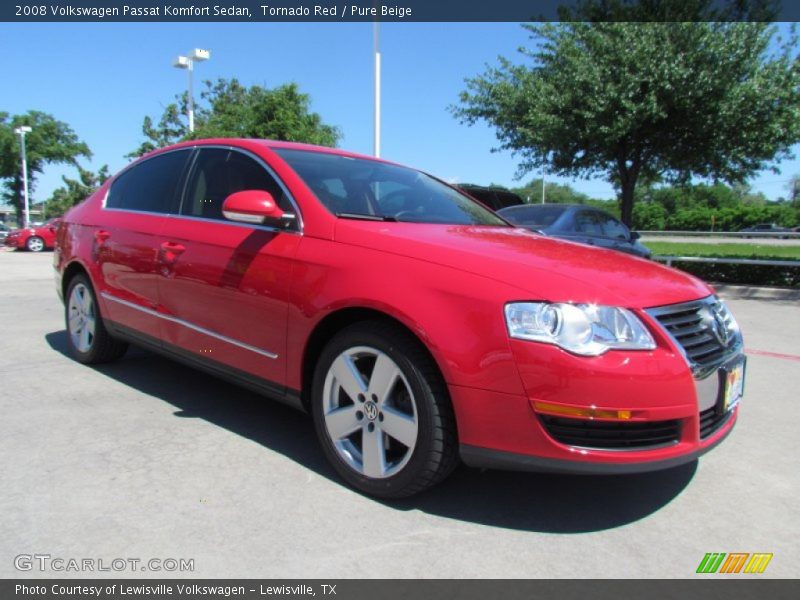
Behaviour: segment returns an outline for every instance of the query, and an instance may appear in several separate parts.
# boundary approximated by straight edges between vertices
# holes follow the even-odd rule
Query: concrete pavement
[[[669,471],[636,476],[578,477],[458,470],[446,483],[416,498],[397,503],[378,502],[347,489],[323,460],[309,418],[201,373],[137,349],[117,363],[92,369],[67,358],[62,309],[52,285],[51,254],[4,252],[0,254],[0,382],[0,577],[41,576],[94,576],[98,573],[18,571],[13,560],[21,554],[44,554],[64,558],[192,559],[193,572],[108,572],[114,576],[274,577],[360,578],[365,577],[680,577],[692,577],[705,552],[774,552],[774,557],[762,577],[795,577],[800,559],[800,459],[796,416],[800,378],[800,301],[789,299],[731,299],[730,303],[744,330],[750,358],[739,426],[721,446],[696,463]]]

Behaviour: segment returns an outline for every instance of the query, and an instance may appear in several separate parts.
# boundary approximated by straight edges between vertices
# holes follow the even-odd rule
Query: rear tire
[[[369,495],[384,498],[398,498],[414,495],[443,480],[458,463],[456,426],[447,388],[437,366],[420,342],[411,334],[391,323],[373,321],[354,324],[339,332],[325,347],[315,368],[312,389],[312,413],[317,434],[327,459],[342,478],[353,487]]]
[[[84,274],[77,274],[70,280],[67,290],[65,305],[65,319],[69,349],[72,356],[79,362],[86,364],[99,364],[113,361],[118,359],[125,354],[129,344],[115,339],[108,332],[104,325],[103,321],[92,285]]]

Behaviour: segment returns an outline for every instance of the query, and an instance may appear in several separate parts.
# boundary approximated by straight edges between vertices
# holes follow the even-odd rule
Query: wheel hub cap
[[[369,401],[364,404],[364,413],[366,417],[369,421],[374,421],[378,416],[378,409],[376,403]]]
[[[403,469],[412,456],[418,436],[418,417],[415,399],[408,381],[398,365],[386,354],[375,348],[361,346],[347,349],[333,361],[326,376],[323,392],[323,412],[325,428],[336,452],[346,465],[359,474],[378,479],[390,477]]]

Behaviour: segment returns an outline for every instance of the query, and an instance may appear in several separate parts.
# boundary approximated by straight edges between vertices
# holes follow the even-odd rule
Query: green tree
[[[86,198],[102,185],[109,178],[108,165],[103,165],[96,173],[76,165],[78,170],[78,179],[72,179],[62,175],[63,185],[55,190],[45,204],[46,217],[50,218],[60,216]]]
[[[268,89],[257,85],[245,87],[234,78],[229,80],[220,78],[216,82],[206,81],[195,114],[195,131],[190,135],[184,118],[187,98],[186,94],[176,97],[176,102],[168,105],[156,124],[151,117],[145,117],[142,130],[146,140],[128,156],[135,157],[154,149],[187,139],[197,139],[217,137],[246,137],[300,142],[333,147],[341,137],[339,128],[323,123],[320,114],[310,111],[310,98],[307,94],[301,93],[297,84],[291,83]]]
[[[0,112],[0,177],[3,181],[3,190],[1,195],[4,201],[15,209],[18,221],[23,209],[23,182],[21,172],[19,137],[14,133],[14,129],[20,126],[30,126],[33,130],[25,136],[28,173],[29,193],[33,194],[37,178],[48,164],[76,164],[79,157],[91,158],[91,153],[87,145],[81,141],[70,126],[46,113],[38,111],[29,111],[25,114],[11,116],[5,112]]]
[[[667,220],[667,212],[663,205],[653,202],[642,202],[634,205],[632,227],[638,230],[651,231],[659,231],[665,228]]]
[[[501,57],[499,66],[467,81],[467,87],[451,110],[466,125],[483,120],[495,127],[501,148],[511,150],[521,157],[520,174],[546,166],[548,171],[565,176],[586,176],[603,173],[617,186],[623,222],[631,224],[637,182],[666,180],[688,182],[693,176],[737,183],[790,154],[790,146],[800,140],[800,67],[794,55],[796,38],[780,42],[778,51],[769,51],[776,29],[766,23],[734,22],[586,22],[587,10],[579,6],[585,20],[555,24],[525,24],[535,44],[523,52],[522,65]],[[642,2],[626,13],[625,3],[609,1],[584,4],[597,8],[611,5],[630,20],[644,20],[650,10],[663,20],[687,21],[686,14],[706,15],[712,2],[671,0],[664,2]]]

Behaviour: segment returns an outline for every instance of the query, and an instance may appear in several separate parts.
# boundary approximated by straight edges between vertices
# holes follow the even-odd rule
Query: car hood
[[[498,281],[517,288],[527,295],[518,299],[581,302],[644,308],[688,301],[707,296],[714,291],[697,278],[653,262],[617,252],[538,235],[521,228],[378,222],[338,219],[335,235],[336,241],[443,265]]]

